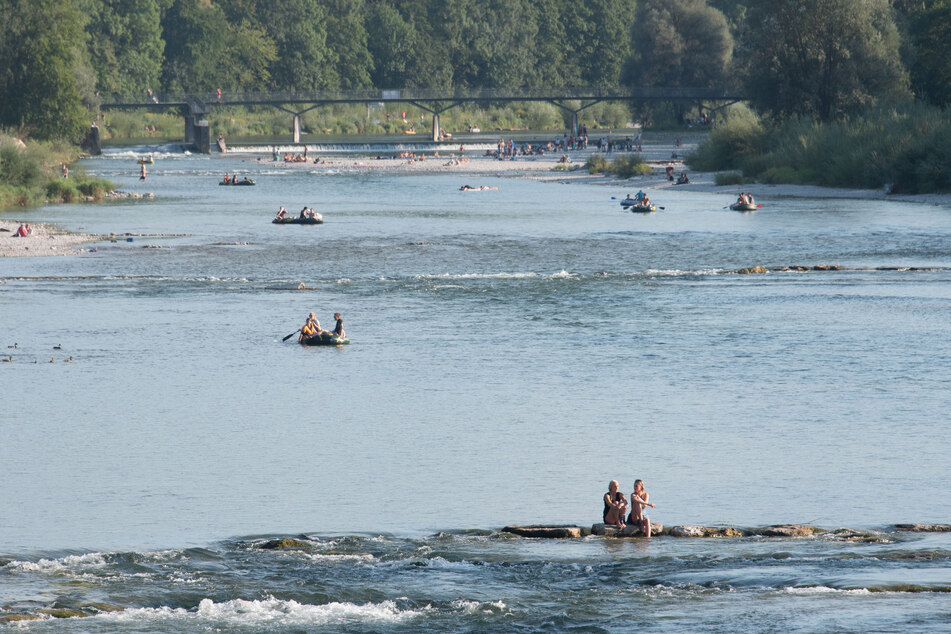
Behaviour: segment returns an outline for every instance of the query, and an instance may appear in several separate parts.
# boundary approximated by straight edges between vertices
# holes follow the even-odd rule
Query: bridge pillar
[[[439,141],[440,139],[441,130],[440,129],[439,114],[433,113],[432,138],[433,141]]]
[[[294,113],[293,117],[292,128],[292,139],[294,144],[299,144],[301,138],[300,119],[300,115]]]
[[[210,154],[210,130],[208,120],[202,120],[197,122],[196,122],[193,129],[195,138],[193,142],[196,147],[198,152],[202,154]]]
[[[571,136],[577,138],[579,130],[578,117],[578,113],[573,110],[571,118]]]
[[[195,132],[196,116],[192,114],[185,114],[185,144],[194,143],[196,137]]]

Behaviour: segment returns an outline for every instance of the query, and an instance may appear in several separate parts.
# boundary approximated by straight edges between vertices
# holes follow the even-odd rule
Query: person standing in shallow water
[[[624,518],[627,507],[627,503],[624,494],[618,491],[619,485],[618,481],[612,480],[609,484],[609,489],[603,498],[604,503],[603,520],[605,524],[614,526],[620,528],[624,528]]]
[[[651,526],[649,517],[643,514],[643,509],[648,506],[655,508],[655,504],[649,502],[649,495],[646,491],[642,479],[637,479],[634,484],[634,491],[631,496],[631,512],[628,518],[628,524],[637,524],[645,537],[651,538]]]

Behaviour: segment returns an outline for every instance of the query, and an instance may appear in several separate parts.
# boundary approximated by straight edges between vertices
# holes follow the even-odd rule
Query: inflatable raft
[[[227,182],[223,181],[218,184],[224,186],[252,186],[256,184],[254,180],[250,179],[243,179],[245,180],[234,182],[229,181]]]
[[[303,218],[297,217],[288,217],[281,218],[274,218],[271,223],[278,224],[291,224],[314,225],[323,223],[322,217],[307,217]]]
[[[328,332],[324,332],[304,339],[300,342],[302,345],[315,346],[323,345],[334,346],[345,345],[350,343],[349,339],[344,337],[342,338]]]
[[[730,205],[730,209],[734,211],[754,211],[759,207],[755,204],[749,203],[735,203]]]
[[[632,212],[647,213],[656,211],[657,207],[653,205],[648,205],[637,204],[633,205],[625,206],[625,210],[631,211]]]

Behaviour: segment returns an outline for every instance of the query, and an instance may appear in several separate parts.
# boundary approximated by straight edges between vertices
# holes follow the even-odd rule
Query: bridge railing
[[[198,100],[208,105],[286,103],[309,103],[443,101],[531,101],[604,99],[639,100],[744,99],[740,92],[733,89],[675,86],[671,87],[642,87],[620,88],[594,87],[528,88],[511,89],[495,88],[405,88],[399,89],[242,92],[223,91],[220,95],[216,92],[184,93],[147,93],[102,95],[102,105],[186,105]]]

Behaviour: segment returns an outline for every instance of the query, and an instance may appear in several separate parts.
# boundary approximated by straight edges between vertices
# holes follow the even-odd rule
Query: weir
[[[205,117],[215,108],[234,106],[266,106],[279,109],[292,115],[290,128],[292,144],[301,144],[301,115],[323,105],[350,103],[372,104],[408,103],[432,114],[431,139],[439,142],[444,136],[440,126],[440,114],[463,103],[524,102],[537,101],[550,103],[570,113],[572,135],[578,135],[579,113],[602,101],[662,101],[691,103],[702,109],[714,111],[747,98],[744,94],[734,88],[664,87],[647,87],[606,89],[601,87],[546,89],[413,89],[346,91],[318,91],[306,93],[234,93],[228,92],[127,96],[116,94],[101,104],[102,109],[146,109],[162,111],[180,110],[185,118],[185,142],[193,145],[199,153],[210,153],[210,128]]]

